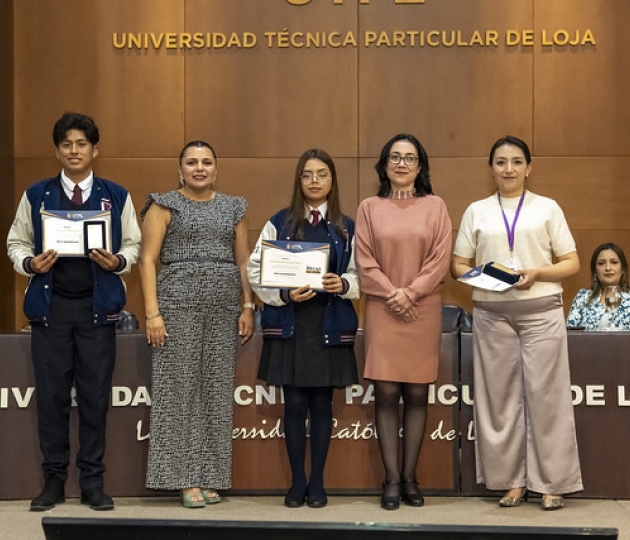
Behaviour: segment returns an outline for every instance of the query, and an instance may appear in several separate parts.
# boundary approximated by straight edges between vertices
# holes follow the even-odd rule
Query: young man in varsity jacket
[[[125,288],[120,275],[128,272],[137,259],[141,234],[129,193],[119,185],[94,175],[91,164],[98,154],[99,132],[91,117],[66,112],[53,127],[55,154],[62,167],[60,175],[32,184],[22,196],[7,239],[8,253],[17,272],[30,278],[24,301],[24,311],[31,324],[31,350],[35,377],[39,440],[43,459],[44,489],[31,503],[31,511],[45,511],[66,500],[64,489],[70,457],[69,416],[71,405],[71,388],[75,386],[79,417],[79,447],[75,461],[80,471],[81,502],[96,510],[112,510],[114,502],[104,491],[103,485],[106,421],[116,349],[115,323],[126,302]],[[81,212],[96,211],[111,215],[111,234],[101,247],[81,246],[83,253],[71,250],[60,254],[62,243],[56,244],[57,250],[43,242],[42,212],[64,211],[81,221]]]

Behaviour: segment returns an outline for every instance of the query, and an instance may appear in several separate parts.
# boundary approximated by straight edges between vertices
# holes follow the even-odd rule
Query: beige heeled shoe
[[[541,504],[542,509],[546,511],[550,511],[560,509],[564,507],[564,500],[562,496],[550,494],[543,494]]]
[[[499,506],[504,507],[516,507],[520,506],[522,502],[527,500],[528,494],[527,489],[523,487],[523,488],[515,488],[507,492],[499,501]],[[517,489],[521,490],[515,494]]]

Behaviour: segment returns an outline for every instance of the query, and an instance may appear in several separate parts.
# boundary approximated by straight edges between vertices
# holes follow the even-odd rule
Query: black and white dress
[[[212,200],[205,202],[192,201],[177,191],[164,194],[150,194],[141,216],[154,202],[170,210],[171,220],[166,232],[160,255],[162,267],[157,278],[157,297],[168,335],[164,347],[153,349],[150,439],[146,483],[146,487],[152,489],[177,490],[192,487],[226,489],[231,486],[233,391],[238,338],[238,318],[240,314],[241,279],[239,269],[234,260],[235,227],[245,214],[247,203],[245,199],[217,193]]]

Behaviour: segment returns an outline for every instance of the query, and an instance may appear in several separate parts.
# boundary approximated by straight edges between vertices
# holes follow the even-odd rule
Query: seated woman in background
[[[592,278],[590,289],[581,289],[574,299],[567,320],[567,327],[584,327],[587,331],[610,330],[617,330],[626,331],[630,330],[630,291],[628,287],[628,266],[624,252],[620,247],[612,243],[605,243],[597,247],[592,256],[590,265]]]

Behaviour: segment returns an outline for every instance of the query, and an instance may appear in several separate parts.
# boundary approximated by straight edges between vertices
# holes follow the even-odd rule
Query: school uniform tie
[[[318,210],[311,210],[310,212],[312,217],[312,221],[311,222],[313,226],[316,226],[319,222],[320,218],[320,214]]]
[[[72,201],[74,204],[78,205],[82,205],[83,203],[82,191],[78,184],[75,184],[73,192]]]

